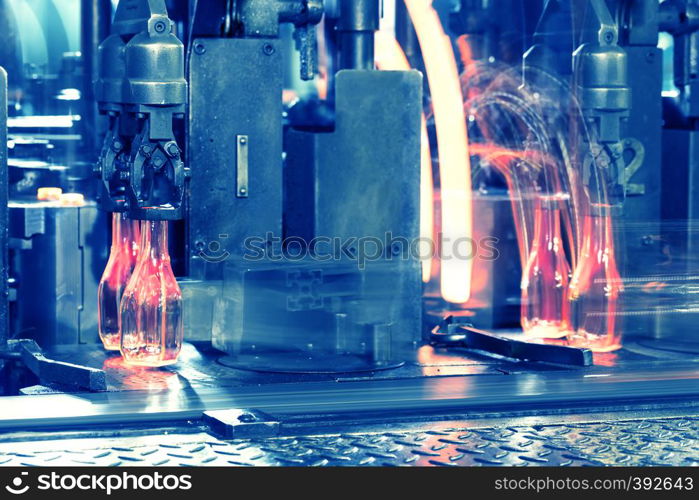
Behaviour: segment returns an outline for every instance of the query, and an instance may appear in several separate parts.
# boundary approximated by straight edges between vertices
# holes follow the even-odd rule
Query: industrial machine
[[[43,439],[61,439],[68,427],[76,437],[104,437],[117,431],[133,450],[168,427],[175,447],[216,435],[220,447],[178,456],[179,463],[341,464],[696,464],[699,355],[695,145],[699,117],[699,0],[0,0],[6,54],[0,54],[0,466],[22,439],[33,465],[46,457],[16,433],[39,429]],[[161,342],[174,356],[165,367],[134,366],[127,354],[104,350],[99,334],[98,288],[109,254],[110,220],[137,221],[170,229],[168,244],[159,251],[172,268],[182,303],[176,314],[157,302],[158,331],[165,323],[182,324],[183,337]],[[548,435],[543,426],[662,418],[692,434],[669,455],[661,442],[646,454],[559,440],[561,434]],[[542,442],[560,436],[550,451],[518,451],[507,440],[540,433]],[[472,439],[492,437],[500,444],[470,443],[468,434],[451,431],[445,422],[481,428]],[[429,437],[429,450],[413,438],[415,426],[445,436],[442,449]],[[94,464],[124,463],[109,453],[92,458]],[[359,438],[327,438],[353,428]],[[309,435],[306,447],[283,436]],[[160,450],[142,465],[162,463]],[[244,439],[255,455],[234,448]],[[129,286],[149,286],[150,276]]]

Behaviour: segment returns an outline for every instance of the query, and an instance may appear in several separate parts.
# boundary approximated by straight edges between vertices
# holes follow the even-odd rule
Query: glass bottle
[[[120,350],[119,308],[122,295],[135,267],[138,257],[140,241],[140,223],[127,218],[125,214],[116,213],[112,214],[112,244],[109,258],[98,287],[98,332],[106,350]]]
[[[560,204],[566,199],[564,195],[546,195],[538,199],[535,211],[535,224],[531,250],[522,275],[521,288],[522,292],[521,323],[524,332],[529,336],[541,338],[558,338],[567,335],[569,328],[569,306],[566,294],[571,270],[562,244]]]
[[[616,261],[612,228],[611,205],[593,204],[589,214],[585,216],[582,236],[583,240],[578,262],[571,281],[568,294],[571,310],[572,330],[569,336],[569,341],[573,346],[589,348],[598,352],[608,352],[621,348],[621,333],[618,328],[616,317],[619,294],[624,290]]]
[[[121,304],[121,352],[126,363],[134,365],[153,367],[165,366],[176,362],[181,349],[183,340],[182,293],[172,270],[168,248],[168,227],[166,221],[141,221],[141,250],[136,267],[124,293]]]

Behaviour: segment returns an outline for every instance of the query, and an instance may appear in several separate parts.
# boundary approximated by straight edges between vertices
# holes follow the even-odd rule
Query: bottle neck
[[[558,250],[560,246],[561,235],[560,216],[560,209],[556,207],[539,205],[536,209],[535,216],[535,226],[533,243],[535,247],[548,247],[553,250]]]
[[[141,251],[151,258],[156,258],[162,260],[169,260],[168,241],[168,223],[165,221],[146,221],[141,221]]]
[[[587,215],[585,222],[585,240],[594,247],[606,246],[612,241],[612,230],[611,217],[604,215],[596,215]]]
[[[592,259],[597,262],[607,265],[613,264],[615,260],[614,247],[614,241],[612,231],[612,221],[611,216],[604,214],[590,214],[585,217],[583,240],[583,258]]]
[[[112,246],[113,250],[130,254],[134,256],[138,253],[139,244],[141,239],[139,230],[140,224],[136,221],[127,218],[125,214],[121,213],[113,213],[112,218]]]

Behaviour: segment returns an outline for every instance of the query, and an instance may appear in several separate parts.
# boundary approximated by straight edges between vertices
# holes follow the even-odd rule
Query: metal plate
[[[188,141],[188,163],[192,172],[189,203],[189,231],[190,257],[201,256],[212,267],[231,256],[241,256],[245,251],[243,243],[249,237],[267,238],[267,232],[280,237],[282,216],[282,67],[281,52],[278,40],[207,38],[194,40],[189,72],[190,94]],[[242,178],[236,168],[240,136],[246,136],[247,176],[246,197],[238,197]],[[193,277],[194,267],[188,275]],[[255,96],[246,99],[239,96]]]
[[[531,425],[531,419],[519,419],[502,426],[479,426],[473,422],[459,422],[446,425],[422,424],[421,428],[411,428],[386,431],[371,427],[350,433],[223,441],[201,432],[148,435],[136,437],[9,442],[0,443],[0,466],[34,465],[57,466],[81,465],[138,466],[208,465],[391,466],[485,466],[513,465],[517,466],[652,465],[699,465],[699,417],[623,421],[611,420],[588,423],[565,422],[549,425]],[[48,439],[50,435],[34,435],[33,439]]]

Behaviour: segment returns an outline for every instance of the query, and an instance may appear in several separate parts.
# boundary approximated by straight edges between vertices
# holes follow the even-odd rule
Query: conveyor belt
[[[3,409],[0,415],[0,430],[132,422],[196,419],[206,410],[233,408],[253,408],[277,416],[325,414],[351,414],[388,411],[392,413],[438,411],[481,412],[506,408],[511,411],[529,408],[554,407],[563,409],[568,405],[622,404],[626,402],[664,398],[699,398],[699,371],[693,363],[678,363],[659,372],[651,366],[628,368],[621,372],[602,369],[591,372],[567,372],[489,376],[430,377],[426,378],[273,384],[254,386],[210,388],[188,388],[164,390],[69,395],[65,394],[7,397],[2,400]]]

